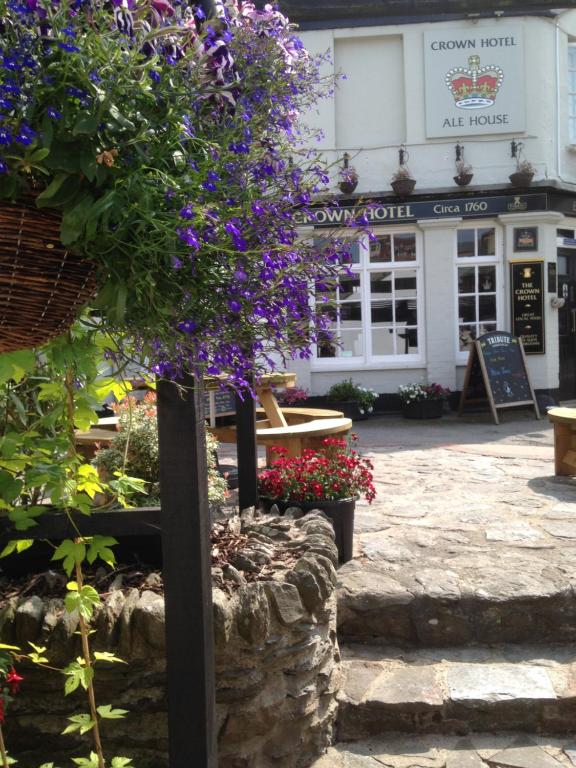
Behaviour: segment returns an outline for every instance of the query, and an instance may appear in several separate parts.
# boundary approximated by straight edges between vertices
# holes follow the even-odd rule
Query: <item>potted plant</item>
[[[343,160],[343,165],[338,174],[339,180],[339,187],[342,193],[349,194],[353,193],[358,183],[359,177],[355,168],[349,165],[349,157],[348,153],[344,153]]]
[[[327,399],[335,409],[341,411],[346,417],[356,420],[367,419],[373,411],[378,395],[374,390],[355,384],[351,378],[335,384],[329,390],[327,394]]]
[[[318,450],[306,449],[301,456],[286,458],[287,449],[278,447],[271,449],[279,456],[270,467],[260,471],[258,479],[258,490],[265,507],[277,504],[281,511],[294,506],[306,511],[319,508],[330,518],[334,527],[340,563],[344,563],[352,558],[352,552],[355,502],[361,494],[370,504],[375,497],[372,472],[373,466],[369,459],[361,457],[355,449],[349,447],[345,438],[327,438],[323,440],[322,448]],[[353,442],[358,438],[352,436]]]
[[[400,387],[398,391],[402,404],[402,414],[405,418],[414,419],[426,419],[441,418],[444,407],[444,402],[450,393],[449,389],[435,383],[427,385],[412,383]]]
[[[528,187],[531,183],[536,171],[535,167],[531,163],[526,160],[517,160],[517,166],[516,171],[509,176],[511,184],[516,187]]]
[[[309,393],[307,389],[296,387],[289,387],[282,389],[274,390],[274,394],[278,403],[283,406],[289,407],[293,407],[307,400],[309,396]]]
[[[472,166],[461,159],[456,162],[456,174],[454,178],[455,183],[459,186],[467,186],[471,181],[473,177],[473,171]]]
[[[413,192],[416,182],[407,166],[403,164],[401,164],[393,176],[391,182],[391,186],[397,196],[404,197],[409,195]]]

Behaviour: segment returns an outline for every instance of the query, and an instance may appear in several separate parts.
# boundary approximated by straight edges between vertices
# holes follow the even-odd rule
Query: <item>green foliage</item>
[[[119,430],[115,435],[110,447],[97,452],[94,462],[101,475],[105,477],[108,485],[116,491],[118,497],[129,497],[133,503],[144,504],[158,503],[159,499],[159,461],[156,398],[155,393],[149,392],[142,401],[136,401],[131,397],[127,397],[117,408],[119,419]],[[214,436],[207,432],[206,438],[208,474],[208,498],[213,503],[223,503],[227,493],[226,480],[217,472],[215,453],[219,444]],[[117,476],[120,469],[131,474],[122,476],[123,487],[118,480],[110,478]],[[142,480],[147,485],[144,493]],[[136,482],[132,475],[142,479]]]
[[[371,413],[378,396],[375,391],[355,384],[351,378],[332,385],[327,394],[328,401],[356,402],[363,412]]]

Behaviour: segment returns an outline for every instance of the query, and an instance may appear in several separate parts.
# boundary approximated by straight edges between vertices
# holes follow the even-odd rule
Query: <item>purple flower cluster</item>
[[[55,206],[62,208],[69,245],[90,255],[100,266],[105,283],[99,305],[109,329],[122,332],[127,326],[137,346],[162,375],[176,376],[199,365],[209,374],[227,374],[238,388],[249,387],[254,375],[284,363],[287,357],[308,357],[318,334],[325,338],[335,309],[328,303],[315,306],[311,298],[313,285],[333,286],[342,267],[350,261],[345,241],[331,240],[321,248],[298,230],[315,195],[329,182],[326,169],[298,117],[322,96],[321,61],[310,57],[287,20],[272,4],[259,9],[250,1],[216,0],[217,18],[206,19],[200,8],[183,0],[114,0],[110,11],[104,0],[63,0],[44,2],[11,0],[0,29],[0,196],[16,196],[28,180],[47,185]]]

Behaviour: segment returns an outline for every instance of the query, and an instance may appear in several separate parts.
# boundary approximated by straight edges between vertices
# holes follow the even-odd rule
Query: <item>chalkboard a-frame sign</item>
[[[524,350],[520,339],[507,332],[496,331],[481,336],[474,343],[469,356],[459,407],[460,416],[466,404],[488,401],[496,424],[499,424],[498,409],[527,405],[532,405],[537,419],[541,418],[528,372]]]

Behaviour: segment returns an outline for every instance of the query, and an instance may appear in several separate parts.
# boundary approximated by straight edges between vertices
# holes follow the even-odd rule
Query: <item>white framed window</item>
[[[568,107],[569,135],[570,143],[576,144],[576,43],[568,43]]]
[[[472,342],[483,334],[498,329],[502,316],[502,249],[500,233],[496,227],[483,225],[475,227],[464,227],[456,230],[456,290],[457,312],[456,346],[459,359],[465,362]]]
[[[422,362],[424,353],[421,271],[421,235],[414,230],[375,230],[371,239],[366,235],[351,244],[351,259],[350,274],[343,272],[336,285],[317,285],[315,297],[317,312],[329,316],[331,328],[335,335],[335,340],[320,340],[317,346],[314,365],[315,369],[341,368],[348,366],[389,364],[393,368]]]

